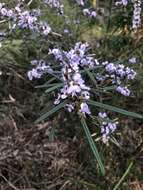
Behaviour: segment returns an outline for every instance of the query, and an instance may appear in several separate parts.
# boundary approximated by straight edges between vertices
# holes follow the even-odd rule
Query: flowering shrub
[[[139,118],[143,118],[141,115],[124,110],[104,103],[104,95],[108,96],[109,93],[115,96],[118,94],[125,96],[132,96],[133,92],[129,90],[130,82],[135,79],[136,73],[130,64],[136,62],[136,58],[133,57],[128,60],[119,60],[114,57],[111,59],[106,58],[105,56],[99,55],[99,49],[102,43],[98,43],[95,50],[92,48],[92,44],[80,41],[78,35],[85,15],[89,25],[92,24],[93,20],[100,24],[100,7],[92,6],[89,1],[78,0],[71,2],[73,6],[77,3],[78,10],[82,9],[82,15],[78,18],[71,20],[71,16],[67,14],[64,6],[64,2],[56,0],[43,0],[38,8],[34,9],[30,7],[31,1],[29,3],[18,1],[14,8],[9,8],[7,4],[3,3],[0,3],[0,18],[3,23],[6,23],[5,40],[12,36],[14,38],[18,37],[22,39],[23,44],[28,45],[33,42],[41,47],[36,49],[36,55],[29,59],[29,64],[31,61],[32,69],[28,71],[28,76],[29,80],[34,80],[46,75],[48,76],[50,82],[44,87],[50,87],[46,89],[46,93],[56,92],[53,101],[53,108],[40,117],[36,122],[40,122],[46,119],[52,114],[64,107],[69,112],[72,114],[77,114],[80,119],[88,140],[102,172],[104,174],[104,168],[96,147],[86,123],[86,119],[96,117],[100,130],[99,136],[103,143],[108,144],[111,136],[115,131],[119,122],[115,119],[111,119],[105,111],[121,113],[122,114]],[[132,10],[132,23],[131,30],[141,27],[141,0],[136,0],[134,1],[118,1],[114,2],[114,8],[119,9],[125,7]],[[62,32],[60,28],[57,32],[54,25],[50,25],[50,21],[47,17],[43,18],[43,12],[48,8],[49,12],[52,11],[61,19],[63,24],[61,28],[65,25],[66,26]],[[77,28],[76,36],[72,31],[72,27],[69,25],[73,22]],[[69,41],[65,38],[69,38],[73,39],[72,43],[65,45],[62,40]],[[92,110],[93,106],[100,109]]]
[[[50,27],[46,22],[38,21],[38,17],[40,16],[40,10],[25,10],[20,3],[18,4],[12,9],[7,8],[4,3],[0,3],[0,13],[1,19],[6,19],[7,22],[9,22],[9,30],[14,30],[19,29],[23,30],[24,29],[30,30],[32,32],[37,32],[41,34],[42,33],[43,35],[47,35],[51,32],[51,28]]]
[[[117,0],[116,5],[121,5],[126,6],[131,3],[133,4],[133,9],[132,24],[132,28],[135,29],[136,29],[141,26],[141,4],[142,4],[141,0],[135,0],[131,1],[125,0],[120,0],[122,1],[118,1]]]

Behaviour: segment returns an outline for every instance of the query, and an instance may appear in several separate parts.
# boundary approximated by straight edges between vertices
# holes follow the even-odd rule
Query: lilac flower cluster
[[[98,116],[100,120],[101,126],[101,138],[103,142],[104,143],[108,145],[108,142],[112,133],[114,133],[115,129],[116,130],[118,122],[111,121],[105,112],[100,112],[99,111]]]
[[[11,21],[11,24],[9,29],[15,29],[16,27],[20,29],[27,29],[33,32],[38,32],[44,35],[48,35],[51,31],[51,29],[48,23],[43,22],[39,22],[38,18],[40,15],[40,11],[38,10],[30,10],[32,11],[25,10],[18,5],[15,8],[11,9],[6,8],[6,7],[4,3],[0,3],[0,17],[3,18],[8,19],[6,20]]]
[[[87,55],[86,52],[89,44],[79,42],[75,44],[74,48],[70,49],[69,51],[65,51],[58,48],[50,49],[48,54],[54,56],[55,59],[58,65],[58,72],[53,70],[50,65],[51,64],[47,64],[42,60],[36,61],[32,61],[32,65],[37,66],[27,73],[30,80],[34,78],[39,78],[45,73],[55,73],[57,78],[61,80],[63,84],[54,103],[59,104],[63,100],[68,98],[69,102],[66,107],[70,113],[75,110],[79,113],[85,116],[91,113],[89,108],[86,102],[90,99],[90,88],[86,85],[81,72],[86,67],[93,69],[97,66],[100,66],[104,69],[99,73],[97,73],[95,79],[99,82],[106,82],[106,80],[111,81],[111,83],[116,85],[116,91],[125,96],[130,96],[130,91],[124,83],[135,78],[136,73],[132,68],[126,67],[122,64],[116,64],[110,63],[106,61],[106,62],[99,63],[97,59]],[[60,72],[59,70],[60,67]]]
[[[125,96],[130,96],[130,92],[131,93],[129,89],[125,86],[126,87],[122,86],[118,86],[116,89],[116,91]]]
[[[97,16],[97,12],[94,10],[89,9],[91,8],[84,8],[82,11],[84,16],[91,18],[95,18]],[[76,0],[77,4],[81,6],[85,6],[86,2],[88,1],[86,0],[87,1],[83,0]]]
[[[31,65],[32,65],[36,68],[31,69],[33,70],[28,71],[28,76],[29,80],[33,80],[35,78],[41,78],[42,75],[46,73],[52,73],[53,71],[49,64],[47,65],[45,61],[43,60],[33,60],[31,61]]]
[[[89,45],[87,43],[83,44],[80,42],[76,43],[74,48],[67,52],[68,51],[62,51],[58,49],[54,49],[50,50],[49,54],[53,54],[57,61],[59,61],[59,62],[62,67],[62,77],[64,84],[63,88],[61,89],[57,99],[55,100],[55,104],[61,103],[59,102],[63,99],[69,98],[67,99],[71,100],[71,104],[67,104],[67,108],[70,112],[74,110],[74,109],[78,109],[78,113],[82,113],[85,117],[86,114],[90,114],[90,111],[88,106],[86,102],[90,97],[90,92],[89,94],[90,88],[86,86],[85,82],[82,77],[80,72],[80,68],[87,67],[93,67],[96,65],[98,65],[98,61],[89,56],[85,55],[87,46]]]
[[[43,0],[44,3],[50,7],[50,8],[55,9],[61,14],[63,14],[64,13],[63,8],[64,6],[65,5],[61,4],[60,0]]]
[[[128,4],[128,0],[119,0],[118,2],[117,0],[115,4],[117,5],[121,5],[126,6]]]
[[[133,0],[134,11],[133,12],[132,27],[134,29],[136,29],[140,27],[141,25],[141,0]]]
[[[116,91],[125,96],[129,96],[130,94],[130,90],[126,87],[128,86],[124,86],[124,82],[131,80],[133,80],[135,78],[136,74],[136,72],[132,69],[128,67],[126,67],[122,64],[117,64],[105,62],[103,62],[102,65],[104,66],[105,70],[105,71],[102,75],[98,73],[97,77],[95,78],[99,81],[106,81],[108,79],[113,83],[111,84],[115,84],[117,86]]]
[[[83,15],[88,17],[93,18],[97,16],[97,14],[95,10],[94,11],[86,8],[84,9],[83,10]]]

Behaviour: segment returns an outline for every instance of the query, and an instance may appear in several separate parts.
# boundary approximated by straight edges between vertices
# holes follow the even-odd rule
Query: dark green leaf
[[[48,93],[57,89],[58,88],[62,87],[63,85],[63,83],[58,83],[58,84],[53,86],[45,91],[45,93]]]
[[[115,90],[117,86],[115,85],[111,86],[105,87],[104,86],[103,91],[106,91]]]
[[[91,73],[93,72],[89,72],[91,71],[85,68],[85,70],[87,74],[91,80],[93,84],[97,87],[97,83],[93,74]]]
[[[67,100],[65,100],[65,101],[61,103],[54,107],[50,110],[44,114],[39,118],[34,122],[37,123],[38,123],[46,119],[53,114],[65,106],[67,102]]]
[[[112,106],[102,103],[91,100],[88,100],[88,104],[94,106],[109,110],[115,112],[125,115],[141,119],[143,119],[143,116],[139,114],[133,112],[127,111],[123,109],[113,106]]]
[[[91,134],[86,123],[85,119],[82,117],[81,119],[81,123],[83,127],[85,133],[91,149],[98,163],[102,174],[104,175],[105,174],[105,170],[99,154],[95,144],[91,136]]]
[[[115,186],[113,189],[113,190],[117,190],[125,178],[129,172],[133,165],[133,162],[131,162],[123,175],[119,181]]]

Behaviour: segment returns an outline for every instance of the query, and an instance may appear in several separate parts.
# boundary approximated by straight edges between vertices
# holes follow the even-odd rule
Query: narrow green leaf
[[[102,174],[104,175],[105,174],[105,170],[99,154],[95,144],[91,136],[91,134],[86,123],[85,119],[82,117],[81,119],[81,123],[83,127],[85,133],[91,149],[98,163]]]
[[[97,66],[93,68],[86,68],[86,70],[84,69],[79,72],[81,73],[85,73],[87,69],[89,71],[94,71],[98,69],[103,68],[103,66]]]
[[[44,114],[39,118],[34,122],[37,123],[38,123],[46,119],[53,114],[65,106],[67,102],[67,100],[64,101],[56,106],[54,107],[50,110]]]
[[[51,83],[53,84],[49,84],[39,85],[34,88],[45,88],[52,87],[59,84],[60,83]],[[61,82],[60,84],[62,84]]]
[[[58,83],[58,84],[53,86],[45,91],[45,93],[50,93],[52,91],[57,90],[55,89],[59,88],[63,86],[63,83]]]
[[[117,190],[125,178],[129,172],[133,165],[133,162],[131,162],[123,175],[119,181],[115,186],[113,189],[113,190]]]
[[[54,78],[56,77],[52,77],[51,79],[46,82],[42,85],[38,85],[34,88],[44,88],[49,86],[50,85],[56,84],[54,83],[52,84],[50,83],[57,79]]]
[[[108,86],[103,88],[103,91],[108,91],[116,89],[116,85],[112,85],[114,86]]]
[[[65,177],[65,179],[70,181],[76,184],[78,184],[86,186],[88,189],[93,190],[99,190],[100,189],[101,190],[98,186],[92,183],[89,183],[83,180],[80,180],[76,178],[77,179],[70,177]]]
[[[97,83],[94,76],[90,71],[91,70],[89,70],[85,68],[85,70],[87,74],[91,80],[93,84],[97,87]]]
[[[112,106],[105,104],[95,101],[91,100],[88,100],[88,104],[94,106],[109,110],[115,112],[125,115],[141,119],[143,119],[143,116],[139,114],[133,112],[127,111],[123,109],[113,106]]]

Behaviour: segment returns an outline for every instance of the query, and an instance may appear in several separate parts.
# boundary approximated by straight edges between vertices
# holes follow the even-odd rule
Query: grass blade
[[[91,134],[86,123],[85,119],[82,117],[81,119],[81,123],[83,127],[85,133],[91,149],[98,163],[102,174],[104,175],[105,174],[105,170],[99,154],[95,144],[91,136]]]
[[[98,187],[98,186],[92,183],[89,183],[83,180],[80,180],[76,178],[69,177],[65,177],[65,179],[71,181],[72,183],[82,185],[87,187],[88,189],[93,190],[100,190],[98,189],[102,190],[99,188]]]
[[[64,101],[51,109],[51,110],[42,115],[42,116],[35,121],[35,123],[38,123],[44,120],[56,112],[62,108],[67,104],[67,100]]]
[[[63,83],[59,83],[59,84],[53,86],[45,91],[45,93],[49,93],[57,89],[58,88],[62,87],[63,85]]]
[[[133,165],[133,162],[131,162],[123,175],[119,181],[115,186],[113,189],[113,190],[117,190],[125,178],[129,172]]]
[[[123,109],[113,106],[112,106],[98,102],[90,100],[88,100],[88,104],[94,106],[109,110],[115,112],[125,115],[141,119],[143,119],[143,116],[139,114],[133,112],[127,111]]]
[[[97,87],[97,81],[96,81],[94,76],[93,75],[89,70],[85,68],[85,70],[87,74],[91,80],[93,84]]]
[[[101,90],[105,91],[103,92],[115,90],[117,86],[115,85],[111,85],[113,86],[109,86],[105,87]]]

